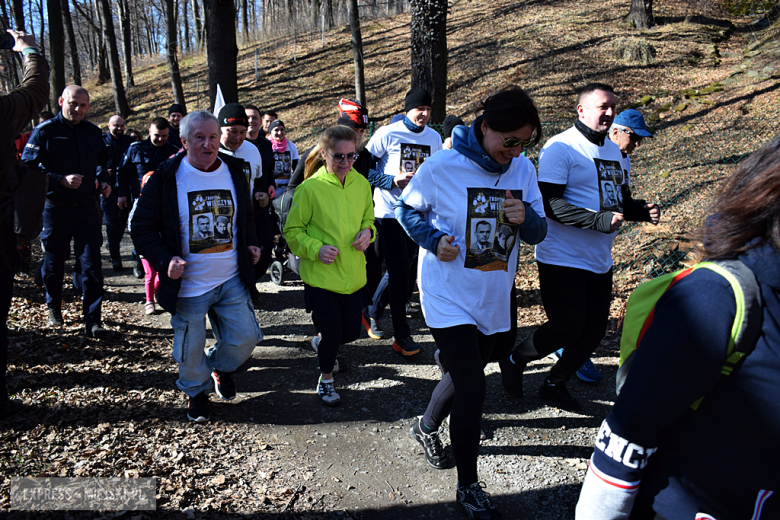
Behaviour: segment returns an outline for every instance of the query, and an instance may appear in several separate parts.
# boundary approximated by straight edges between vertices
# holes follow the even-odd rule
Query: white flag
[[[213,114],[218,120],[219,116],[219,112],[224,105],[226,104],[219,84],[217,86],[217,92],[213,112]]]

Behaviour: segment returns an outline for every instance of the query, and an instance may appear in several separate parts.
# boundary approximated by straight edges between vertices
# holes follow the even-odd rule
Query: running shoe
[[[435,469],[447,469],[451,467],[451,463],[447,453],[442,444],[440,438],[440,430],[427,434],[423,432],[423,428],[421,423],[422,415],[415,420],[410,428],[410,433],[421,445],[424,449],[425,457],[428,464]]]
[[[484,482],[477,482],[467,486],[462,486],[458,485],[456,495],[456,503],[463,508],[462,513],[469,518],[481,520],[492,520],[504,518],[502,515],[490,501],[489,494],[484,491],[485,486]]]
[[[577,377],[582,380],[586,382],[594,383],[599,381],[603,379],[603,375],[598,371],[590,359],[588,359],[576,373]]]

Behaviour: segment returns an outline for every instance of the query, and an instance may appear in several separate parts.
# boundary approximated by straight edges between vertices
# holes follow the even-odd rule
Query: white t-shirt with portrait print
[[[193,167],[185,157],[181,162],[176,174],[181,239],[183,258],[186,262],[178,297],[193,297],[202,295],[238,275],[238,258],[237,254],[238,240],[235,233],[237,212],[236,191],[228,168],[223,161],[214,172],[203,172]]]
[[[402,120],[377,129],[365,149],[377,158],[377,164],[376,169],[387,175],[396,176],[403,172],[414,173],[425,160],[442,148],[441,136],[434,130],[426,126],[422,132],[416,133],[408,129]],[[393,185],[391,190],[376,188],[374,192],[375,218],[395,218],[393,206],[402,193],[401,189]]]
[[[625,162],[619,147],[607,138],[601,147],[589,141],[575,126],[549,139],[540,153],[538,170],[540,183],[544,182],[566,186],[563,197],[570,204],[595,212],[606,210],[622,214],[623,206],[621,185],[627,183],[627,176],[624,170]],[[548,217],[548,231],[545,240],[534,247],[537,261],[547,264],[577,268],[600,274],[606,273],[613,265],[611,250],[617,232],[607,234],[593,230],[564,225]]]
[[[220,147],[219,152],[234,157],[244,160],[244,172],[247,179],[250,192],[254,189],[254,181],[262,177],[262,163],[259,149],[254,145],[246,140],[244,140],[241,146],[235,151]]]

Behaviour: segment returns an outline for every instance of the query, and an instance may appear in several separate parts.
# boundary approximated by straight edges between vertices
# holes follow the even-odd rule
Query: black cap
[[[243,106],[237,103],[230,103],[223,106],[220,110],[218,119],[220,127],[236,125],[241,125],[248,128],[249,125],[245,110]]]
[[[423,106],[432,107],[432,99],[430,94],[426,90],[418,88],[412,88],[407,94],[405,98],[405,112],[408,112],[418,107]]]
[[[168,112],[168,116],[172,113],[178,112],[178,113],[182,114],[182,116],[186,115],[186,110],[180,104],[174,103],[169,107]]]
[[[445,139],[451,137],[452,131],[454,127],[460,125],[465,126],[465,123],[458,117],[454,115],[448,115],[444,120],[442,124],[442,131]]]

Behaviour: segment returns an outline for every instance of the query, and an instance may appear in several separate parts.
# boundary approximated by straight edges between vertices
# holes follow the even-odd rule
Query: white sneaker
[[[339,394],[335,390],[333,381],[327,382],[322,382],[322,376],[320,376],[317,387],[317,391],[324,404],[332,407],[339,406],[341,402]]]

